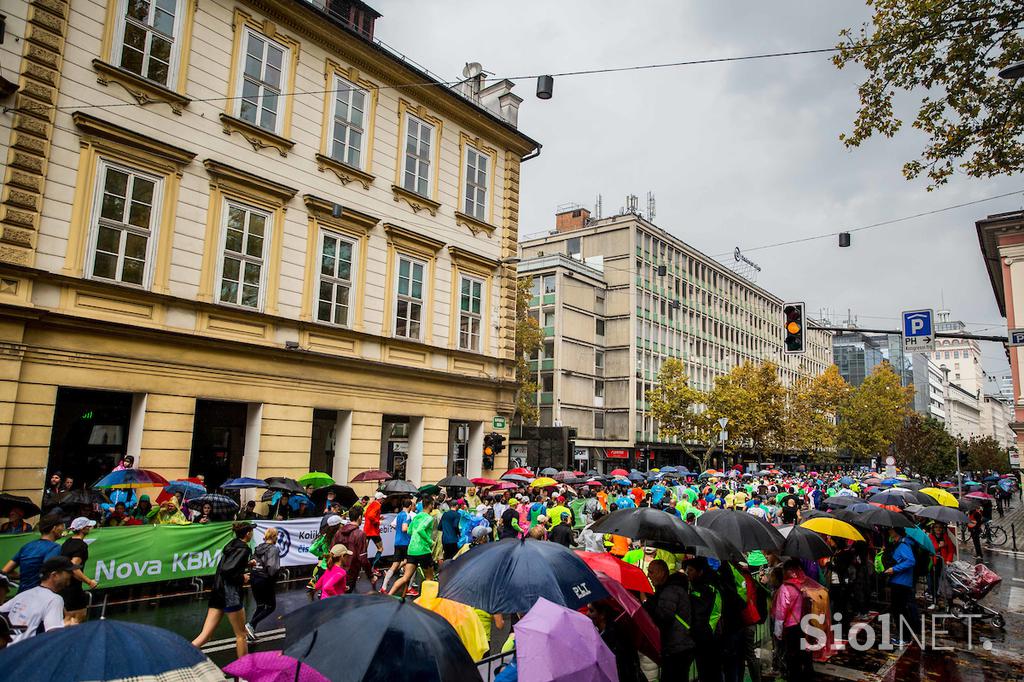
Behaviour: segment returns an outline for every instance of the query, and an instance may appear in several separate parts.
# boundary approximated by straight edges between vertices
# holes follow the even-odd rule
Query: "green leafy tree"
[[[690,386],[687,372],[683,363],[676,358],[669,358],[663,363],[659,372],[656,385],[646,393],[650,414],[658,423],[659,437],[677,438],[685,453],[698,461],[702,470],[707,468],[712,453],[718,442],[718,424],[706,408],[709,395]]]
[[[961,443],[962,460],[967,469],[976,472],[992,470],[1001,473],[1008,473],[1010,469],[1008,452],[997,440],[989,436],[975,437]]]
[[[729,439],[734,450],[747,449],[754,453],[764,452],[767,448],[782,442],[786,392],[780,381],[776,364],[769,362],[757,364],[746,362],[733,368],[730,373],[716,378],[714,387],[707,397],[708,417],[716,421],[720,416],[728,418]]]
[[[894,441],[894,456],[898,465],[918,475],[933,478],[946,477],[956,470],[956,439],[946,431],[944,424],[930,416],[926,417],[916,412],[909,412]]]
[[[931,189],[948,181],[958,165],[967,175],[984,178],[1024,170],[1024,109],[1021,105],[1024,83],[1003,81],[995,75],[1000,68],[1024,59],[1024,5],[1018,0],[866,0],[873,9],[873,19],[856,30],[844,29],[833,61],[840,70],[850,64],[860,64],[868,73],[858,90],[860,106],[850,132],[839,137],[847,147],[857,147],[875,134],[893,137],[903,125],[896,100],[897,93],[919,99],[912,126],[924,133],[928,141],[918,157],[903,164],[903,175],[912,180],[925,172]]]
[[[513,423],[517,420],[522,424],[536,424],[539,416],[539,410],[534,400],[539,388],[535,376],[530,370],[529,358],[540,348],[543,342],[543,333],[537,320],[529,316],[529,308],[531,297],[531,280],[525,278],[517,280],[516,295],[516,315],[514,336],[515,346],[515,376],[517,387],[514,404]]]
[[[840,448],[847,449],[856,457],[880,456],[886,454],[902,428],[913,398],[913,388],[902,386],[899,376],[894,372],[887,361],[877,365],[860,386],[851,390],[847,398],[838,410],[838,444]]]
[[[788,391],[784,426],[784,443],[787,448],[799,451],[817,451],[819,459],[827,458],[829,453],[835,450],[837,438],[837,421],[840,408],[848,398],[851,388],[839,372],[836,366],[832,365],[822,374],[812,378],[801,377]]]

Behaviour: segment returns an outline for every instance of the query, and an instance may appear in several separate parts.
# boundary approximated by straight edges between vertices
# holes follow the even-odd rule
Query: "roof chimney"
[[[584,208],[578,207],[556,213],[556,232],[567,232],[585,228],[589,222],[591,212]]]

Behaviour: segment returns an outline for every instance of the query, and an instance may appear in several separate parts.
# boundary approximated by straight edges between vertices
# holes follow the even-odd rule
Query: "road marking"
[[[217,653],[215,652],[230,650],[235,648],[234,638],[230,643],[220,645],[211,647],[209,644],[204,646],[202,650],[204,654]],[[284,633],[268,637],[261,637],[256,640],[256,642],[250,642],[250,644],[257,644],[282,639],[286,636]]]
[[[1008,606],[1008,610],[1019,613],[1024,613],[1024,588],[1013,586],[1011,586]]]
[[[1017,582],[1024,583],[1024,578],[1012,577],[1014,578],[1011,578],[1012,581]]]
[[[201,648],[204,653],[210,653],[229,649],[235,647],[235,639],[233,637],[210,641]],[[271,641],[285,637],[285,628],[278,628],[257,633],[256,643],[267,641]]]

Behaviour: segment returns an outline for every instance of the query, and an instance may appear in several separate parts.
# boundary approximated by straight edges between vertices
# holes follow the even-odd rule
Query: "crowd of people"
[[[961,554],[949,522],[931,521],[897,506],[894,511],[917,523],[918,534],[898,525],[862,524],[863,540],[821,535],[829,551],[817,557],[787,556],[776,548],[745,551],[741,560],[692,555],[692,549],[650,546],[642,539],[603,533],[602,519],[623,510],[653,508],[693,525],[708,510],[729,509],[777,526],[795,525],[835,508],[836,497],[851,497],[866,503],[877,490],[862,472],[744,474],[738,470],[697,475],[671,470],[629,476],[567,476],[553,484],[455,488],[437,494],[364,496],[347,509],[330,495],[303,514],[321,517],[320,533],[309,549],[318,561],[306,587],[317,600],[368,590],[398,597],[415,597],[423,581],[435,579],[436,570],[485,544],[511,538],[554,543],[582,552],[606,553],[644,571],[653,593],[635,592],[661,633],[661,656],[658,664],[625,641],[607,604],[593,603],[587,612],[616,657],[620,681],[684,679],[694,665],[699,679],[711,681],[760,680],[763,668],[790,680],[810,679],[813,659],[826,660],[830,650],[808,651],[801,619],[811,611],[830,623],[833,610],[845,614],[840,628],[867,621],[881,608],[914,624],[918,607],[918,586],[923,582],[926,608],[939,607],[944,592],[943,569]],[[26,543],[0,572],[0,592],[8,590],[11,578],[19,577],[18,593],[0,607],[0,630],[7,626],[11,642],[86,619],[84,590],[99,586],[84,571],[89,554],[87,537],[98,521],[82,516],[67,522],[58,507],[50,507],[38,523],[39,538]],[[205,645],[225,614],[234,632],[238,657],[245,655],[260,623],[274,612],[281,560],[276,529],[269,529],[259,544],[252,548],[256,504],[248,504],[235,513],[232,540],[225,546],[213,577],[206,621],[192,643]],[[203,506],[186,517],[179,497],[172,493],[153,507],[145,495],[113,501],[103,525],[127,525],[127,518],[155,524],[204,523],[220,519]],[[983,553],[976,537],[992,513],[992,504],[968,505],[968,527],[978,559]],[[505,622],[523,614],[477,613],[496,650]],[[268,498],[266,517],[284,519],[292,506],[280,496]],[[1000,486],[999,509],[1008,508],[1019,488],[1016,481]],[[256,605],[248,620],[244,608],[247,586]],[[393,549],[385,554],[382,529],[394,535]],[[892,644],[904,646],[903,630],[897,630]],[[771,636],[758,639],[757,628],[763,623]],[[7,524],[25,523],[13,513]],[[767,661],[757,651],[775,651]]]

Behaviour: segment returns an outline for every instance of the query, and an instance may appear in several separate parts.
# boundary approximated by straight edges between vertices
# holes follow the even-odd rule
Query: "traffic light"
[[[489,433],[484,435],[484,439],[482,465],[484,469],[493,469],[494,465],[495,443],[495,433]]]
[[[504,449],[505,436],[496,432],[492,432],[490,436],[492,440],[492,450],[494,455],[500,454]]]
[[[805,307],[803,302],[784,303],[783,309],[784,319],[784,354],[805,354]]]

